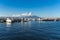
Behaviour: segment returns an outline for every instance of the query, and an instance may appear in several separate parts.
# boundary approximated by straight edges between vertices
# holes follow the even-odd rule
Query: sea
[[[8,23],[0,23],[0,40],[60,40],[60,21],[29,21],[27,22],[22,22]]]

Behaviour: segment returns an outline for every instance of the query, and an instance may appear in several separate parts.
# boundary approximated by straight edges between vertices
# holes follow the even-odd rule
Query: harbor
[[[32,12],[28,12],[28,13],[19,14],[9,15],[11,16],[6,16],[2,17],[1,15],[0,19],[0,23],[8,22],[11,23],[18,22],[22,22],[35,21],[60,21],[60,18],[56,17],[41,17],[34,15],[32,15]]]
[[[7,22],[13,23],[14,22],[23,22],[34,21],[60,21],[60,18],[25,18],[13,17],[2,17],[4,18],[0,18],[0,23]]]
[[[60,0],[0,0],[0,40],[60,40]]]

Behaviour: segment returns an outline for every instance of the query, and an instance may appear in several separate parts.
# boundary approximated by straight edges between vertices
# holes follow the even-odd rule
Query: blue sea
[[[31,21],[27,22],[22,22],[16,23],[18,22],[14,23],[0,23],[0,40],[60,40],[60,21],[55,22],[53,21],[45,21],[47,22],[43,21]]]

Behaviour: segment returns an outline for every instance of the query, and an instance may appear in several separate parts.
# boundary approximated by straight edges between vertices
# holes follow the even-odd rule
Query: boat
[[[7,18],[6,21],[7,23],[11,23],[13,21],[11,19]]]

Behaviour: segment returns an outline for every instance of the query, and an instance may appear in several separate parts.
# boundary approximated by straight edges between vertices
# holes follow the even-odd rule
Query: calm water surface
[[[53,22],[49,21],[51,22],[47,22],[33,21],[28,21],[30,22],[18,23],[11,23],[13,24],[9,23],[0,23],[0,40],[60,40],[60,22]]]

